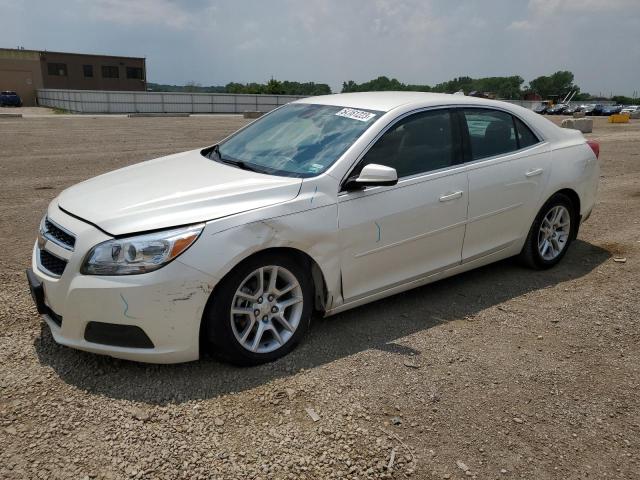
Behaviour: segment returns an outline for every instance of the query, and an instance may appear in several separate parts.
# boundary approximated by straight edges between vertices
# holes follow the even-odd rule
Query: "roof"
[[[24,52],[35,53],[43,55],[50,54],[71,55],[84,56],[101,57],[105,57],[125,59],[129,59],[144,60],[146,57],[135,57],[119,55],[108,55],[88,53],[65,52],[42,50],[18,49],[4,48],[0,48],[0,51],[11,52]]]
[[[562,129],[547,119],[529,109],[509,103],[495,100],[450,94],[404,91],[386,91],[382,92],[366,92],[350,93],[309,97],[298,100],[293,103],[318,104],[388,112],[399,108],[401,112],[416,109],[443,106],[468,106],[492,107],[508,111],[516,115],[530,126],[534,126],[536,132],[546,139],[558,137]]]
[[[310,97],[302,99],[296,101],[296,103],[304,103],[339,106],[354,108],[382,111],[386,112],[403,105],[414,104],[417,106],[432,106],[453,104],[488,105],[489,100],[450,94],[418,92],[412,91],[377,91],[373,92],[368,92],[348,93]]]

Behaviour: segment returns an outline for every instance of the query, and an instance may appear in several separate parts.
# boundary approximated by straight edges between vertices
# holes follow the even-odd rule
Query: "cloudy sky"
[[[640,89],[640,0],[56,0],[0,0],[0,46],[147,57],[148,81],[181,84],[192,81],[207,85],[223,85],[230,81],[263,82],[271,78],[323,82],[338,90],[344,80],[365,81],[382,74],[410,83],[434,84],[460,75],[481,76],[521,75],[526,80],[561,69],[572,70],[582,90],[595,94],[632,94]]]

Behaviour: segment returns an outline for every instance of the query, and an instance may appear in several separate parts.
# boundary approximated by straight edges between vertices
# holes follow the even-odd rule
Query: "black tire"
[[[295,348],[308,330],[313,309],[314,293],[309,267],[292,256],[281,253],[267,253],[253,256],[237,265],[221,282],[213,292],[203,315],[202,336],[203,345],[210,354],[230,363],[241,366],[253,366],[273,361],[285,355]],[[275,350],[267,353],[258,353],[247,350],[235,336],[231,324],[230,310],[236,291],[247,276],[259,268],[272,265],[285,268],[295,276],[302,290],[303,305],[302,312],[298,326],[287,342]]]
[[[518,257],[521,263],[533,269],[549,269],[559,263],[567,252],[570,246],[572,241],[576,238],[579,219],[576,208],[570,198],[566,195],[562,193],[556,193],[544,204],[538,213],[531,227],[522,250]],[[570,230],[567,242],[565,246],[555,258],[548,260],[542,257],[538,247],[538,235],[542,221],[547,214],[556,206],[564,206],[569,212],[571,221],[570,224]]]

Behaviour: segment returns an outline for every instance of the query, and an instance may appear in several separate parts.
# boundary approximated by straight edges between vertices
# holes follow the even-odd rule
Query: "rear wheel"
[[[521,261],[529,267],[540,269],[550,268],[559,263],[566,253],[571,242],[575,237],[578,220],[572,200],[561,192],[552,196],[541,209],[532,225],[520,256]]]
[[[214,293],[204,317],[205,341],[209,344],[211,352],[232,363],[240,365],[255,365],[275,360],[291,351],[304,335],[308,328],[312,310],[312,284],[305,266],[288,256],[280,254],[265,254],[250,258],[239,265],[224,279]]]

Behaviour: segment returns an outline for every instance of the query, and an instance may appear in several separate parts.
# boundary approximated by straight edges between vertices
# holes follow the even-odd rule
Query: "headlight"
[[[186,227],[126,238],[110,240],[99,244],[91,249],[85,258],[81,270],[81,274],[94,275],[126,275],[147,273],[158,269],[170,262],[186,250],[199,237],[204,227],[204,223],[194,226]]]

